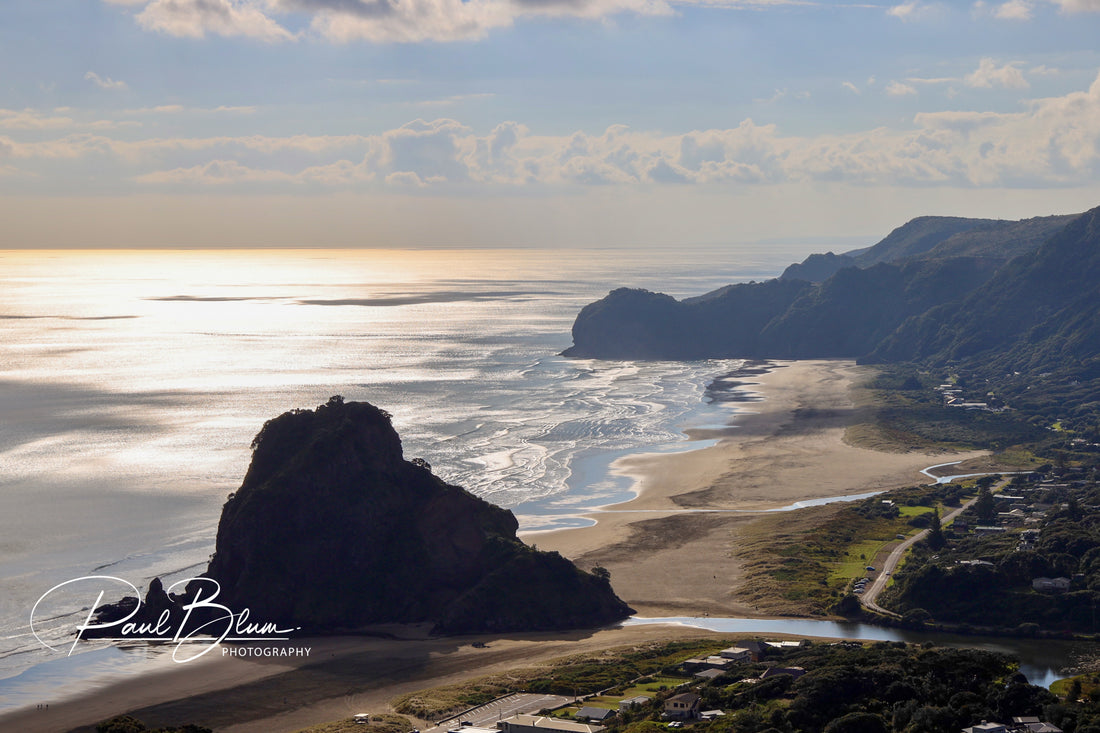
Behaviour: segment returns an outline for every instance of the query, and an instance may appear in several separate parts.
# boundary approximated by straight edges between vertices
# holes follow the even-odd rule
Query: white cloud
[[[127,89],[127,84],[122,81],[112,79],[106,76],[102,77],[93,71],[89,71],[84,74],[84,79],[92,81],[98,88],[119,91]]]
[[[408,103],[413,106],[432,107],[451,106],[463,102],[481,99],[487,99],[495,97],[495,93],[474,93],[470,94],[453,95],[441,99],[423,100]]]
[[[851,82],[846,81],[842,83],[843,87],[858,95],[862,93],[857,86]]]
[[[1087,90],[1056,97],[1030,100],[1014,112],[966,110],[917,114],[910,125],[828,135],[786,136],[774,125],[747,120],[728,128],[655,133],[615,124],[598,133],[579,131],[566,135],[542,135],[515,121],[503,122],[481,135],[455,119],[418,119],[391,130],[372,135],[267,137],[157,138],[136,141],[112,139],[107,133],[70,134],[53,140],[27,142],[0,137],[0,157],[19,162],[24,176],[43,170],[54,176],[70,165],[81,171],[91,160],[104,181],[112,176],[146,186],[253,188],[268,187],[432,190],[441,187],[475,193],[496,186],[638,186],[670,184],[749,186],[815,182],[837,182],[867,186],[1041,187],[1094,185],[1100,178],[1100,75]]]
[[[169,104],[150,107],[138,108],[125,110],[126,114],[138,115],[159,114],[179,114],[183,113],[194,114],[232,114],[236,115],[253,114],[258,110],[255,106],[220,106],[212,108],[188,107],[178,104]]]
[[[917,0],[911,0],[891,7],[887,9],[887,14],[903,21],[914,21],[932,14],[935,10],[934,6],[928,4],[922,3]]]
[[[965,77],[964,81],[969,86],[979,88],[990,88],[995,87],[1025,89],[1030,86],[1016,63],[1010,63],[998,68],[992,58],[984,58],[980,61],[978,69]]]
[[[910,83],[919,85],[964,84],[972,88],[1005,88],[1026,89],[1030,86],[1020,68],[1021,62],[1008,63],[999,67],[992,58],[982,58],[976,70],[962,77],[909,77],[906,81]],[[1045,67],[1037,67],[1031,73],[1047,74],[1052,73]]]
[[[295,182],[294,176],[275,170],[259,170],[250,168],[232,160],[215,160],[198,166],[155,172],[139,176],[135,179],[142,183],[219,185],[249,183]]]
[[[773,94],[769,97],[755,99],[754,102],[760,104],[770,104],[775,103],[786,97],[788,93],[786,89],[775,89]]]
[[[484,38],[491,30],[510,27],[521,17],[560,16],[599,19],[626,12],[651,15],[672,13],[668,0],[127,0],[122,1],[113,4],[146,5],[135,17],[142,27],[174,36],[199,39],[210,34],[247,37],[269,42],[289,41],[298,37],[279,22],[283,16],[306,16],[312,35],[336,43],[367,41],[376,43],[468,40]],[[738,6],[802,5],[800,0],[687,0],[687,4],[714,4]]]
[[[126,114],[172,114],[184,111],[184,106],[177,104],[171,105],[161,105],[154,107],[139,108],[126,110]]]
[[[916,95],[917,91],[913,86],[896,81],[892,81],[885,89],[886,94],[893,96],[903,96]]]
[[[1060,7],[1062,11],[1070,13],[1081,12],[1100,12],[1100,0],[1047,0]]]
[[[34,130],[55,129],[74,126],[74,121],[69,117],[45,116],[40,112],[31,109],[17,110],[0,109],[0,128],[26,130]]]
[[[1009,20],[1029,20],[1033,17],[1034,11],[1034,7],[1032,3],[1027,0],[1010,0],[998,6],[993,12],[994,18]]]
[[[241,36],[268,42],[288,41],[293,39],[294,35],[265,14],[256,2],[245,0],[153,0],[135,17],[143,28],[164,33],[173,36],[199,39],[211,34],[229,37]]]

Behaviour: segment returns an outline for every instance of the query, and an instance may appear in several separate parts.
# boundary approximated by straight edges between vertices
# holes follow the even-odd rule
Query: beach
[[[748,377],[742,388],[761,394],[764,399],[744,403],[731,428],[699,431],[694,437],[718,441],[696,451],[635,456],[618,461],[613,468],[635,479],[637,498],[588,513],[595,526],[527,534],[524,540],[544,550],[557,550],[587,569],[599,565],[609,569],[614,589],[642,616],[762,616],[735,596],[742,576],[735,550],[739,530],[761,513],[805,501],[885,490],[927,481],[918,471],[932,464],[980,457],[981,453],[874,452],[845,442],[845,429],[863,418],[850,390],[870,373],[848,361],[773,363],[765,373]],[[65,730],[128,711],[151,724],[194,722],[237,733],[249,731],[289,731],[362,712],[382,711],[394,695],[591,649],[667,637],[710,633],[681,627],[651,625],[583,632],[441,639],[426,638],[423,629],[392,629],[390,634],[404,638],[334,637],[293,643],[312,647],[309,658],[260,660],[215,657],[112,685],[88,695],[51,705],[49,711],[27,710],[0,717],[0,727],[31,731]],[[478,640],[487,642],[488,650],[470,646]]]
[[[634,456],[619,461],[614,468],[635,478],[638,497],[587,516],[597,521],[593,527],[532,534],[524,538],[541,549],[556,550],[586,568],[599,565],[609,569],[615,590],[642,616],[704,615],[753,617],[761,614],[736,598],[741,570],[735,551],[739,529],[762,512],[781,510],[801,502],[884,491],[928,481],[919,471],[937,462],[976,460],[985,453],[883,452],[846,443],[846,428],[866,419],[850,392],[871,373],[849,361],[775,362],[766,373],[749,378],[749,388],[765,395],[761,401],[748,402],[735,419],[735,426],[721,432],[717,445],[679,454]]]

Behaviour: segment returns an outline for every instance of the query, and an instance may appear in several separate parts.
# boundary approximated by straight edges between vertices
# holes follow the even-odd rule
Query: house
[[[582,706],[573,717],[589,722],[604,722],[616,715],[615,711],[608,709],[589,706]]]
[[[1003,724],[983,721],[980,724],[962,729],[962,733],[1009,733],[1008,728]]]
[[[1032,585],[1033,589],[1039,592],[1044,592],[1059,593],[1068,591],[1071,583],[1070,579],[1065,577],[1050,578],[1042,577],[1033,578]]]
[[[1052,724],[1041,721],[1035,716],[1024,716],[1022,717],[1013,717],[1013,730],[1019,733],[1062,733],[1062,729]]]
[[[665,703],[664,711],[666,716],[675,718],[686,719],[691,719],[699,717],[700,696],[694,693],[680,693],[669,698]]]
[[[734,661],[720,655],[712,655],[705,658],[704,662],[708,668],[724,670],[728,668],[734,664]]]
[[[707,669],[695,673],[692,677],[710,681],[725,674],[724,670],[716,669]]]
[[[685,672],[691,673],[703,670],[714,669],[723,670],[731,666],[735,662],[721,656],[714,655],[706,658],[694,658],[683,661],[681,665]]]
[[[651,698],[644,696],[638,696],[621,700],[619,703],[619,710],[621,711],[628,710],[643,706],[650,701]]]
[[[748,662],[753,661],[753,652],[749,649],[745,647],[731,647],[720,651],[718,655],[733,662]]]
[[[1023,715],[1012,719],[1012,730],[1021,733],[1062,733],[1062,729],[1053,723],[1045,723],[1039,719],[1034,715]]]
[[[602,726],[565,720],[543,716],[524,714],[518,714],[497,723],[497,728],[500,733],[600,733],[604,730]]]
[[[790,675],[796,679],[807,673],[805,669],[800,667],[770,667],[761,674],[759,679],[764,680],[779,675],[785,674]]]
[[[739,648],[743,648],[749,650],[753,656],[753,660],[756,661],[763,655],[767,648],[763,642],[752,640],[754,641],[743,641],[739,643]]]

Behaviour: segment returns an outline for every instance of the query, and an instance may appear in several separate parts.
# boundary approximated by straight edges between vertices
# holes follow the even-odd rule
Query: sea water
[[[649,362],[578,360],[557,356],[571,343],[570,326],[580,308],[618,286],[646,287],[683,298],[733,282],[771,277],[802,254],[787,247],[658,251],[591,250],[69,251],[0,253],[0,572],[0,711],[78,689],[98,674],[145,663],[150,653],[80,646],[85,660],[62,662],[30,633],[28,622],[33,603],[57,582],[88,575],[116,575],[142,588],[156,575],[170,582],[201,572],[212,550],[221,504],[239,485],[250,459],[249,443],[265,421],[292,408],[312,408],[334,395],[371,402],[391,412],[407,458],[423,457],[438,475],[516,513],[524,530],[581,525],[583,510],[629,497],[630,483],[607,470],[615,458],[634,452],[684,449],[686,428],[726,423],[732,403],[709,401],[705,387],[738,366],[737,361]],[[93,599],[60,598],[35,630],[46,642],[63,648]]]

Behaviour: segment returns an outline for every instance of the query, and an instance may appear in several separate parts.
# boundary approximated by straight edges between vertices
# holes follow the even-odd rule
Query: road
[[[903,541],[892,551],[884,563],[879,574],[866,588],[860,599],[861,604],[865,607],[878,613],[895,618],[900,618],[899,614],[879,606],[876,601],[878,596],[885,588],[890,578],[907,550],[926,537],[929,531],[926,529]],[[976,501],[976,497],[963,503],[959,508],[955,509],[941,517],[941,525],[947,525]],[[992,493],[1000,492],[1010,479],[1004,478],[997,485],[991,488]]]

